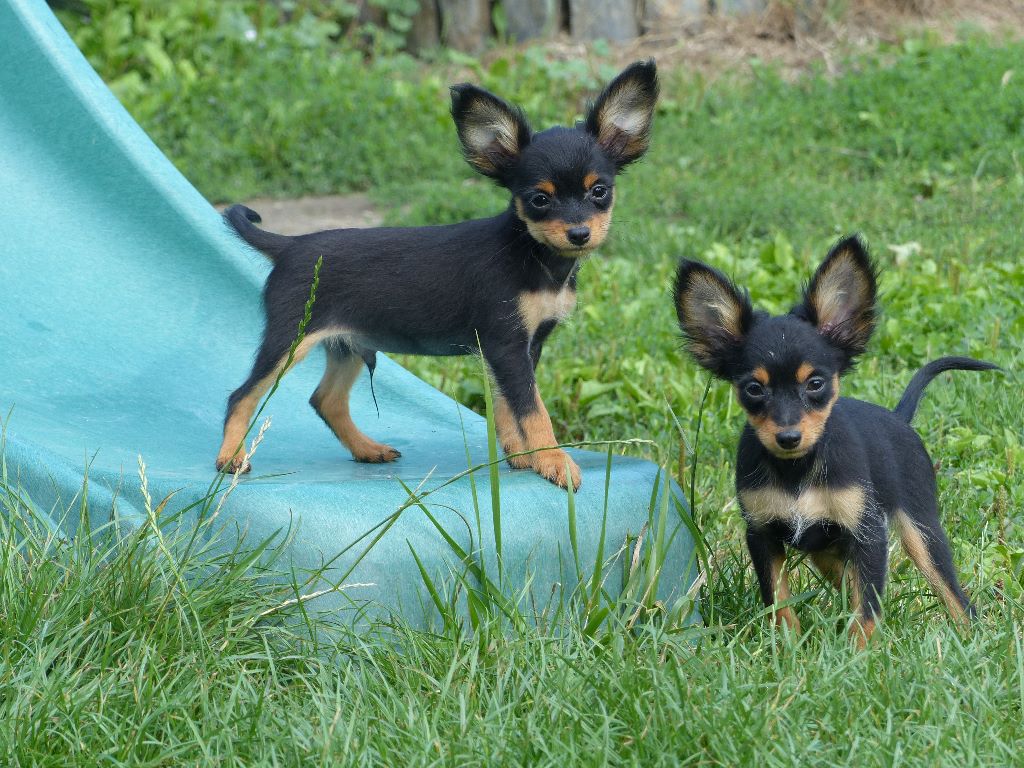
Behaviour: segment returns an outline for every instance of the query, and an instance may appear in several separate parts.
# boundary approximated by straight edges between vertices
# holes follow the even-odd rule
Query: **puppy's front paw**
[[[218,457],[215,464],[217,471],[229,474],[233,474],[237,473],[244,474],[249,473],[252,469],[251,464],[245,460],[244,456],[237,456],[235,457]]]
[[[507,462],[514,469],[527,469],[533,467],[532,454],[525,453],[527,447],[514,423],[502,423],[498,430],[498,437]]]
[[[526,454],[513,456],[509,455],[523,450],[522,447],[510,447],[503,447],[506,455],[506,460],[510,467],[514,469],[527,469],[532,468],[533,464],[531,454]]]
[[[356,461],[364,463],[386,463],[391,462],[401,457],[401,453],[397,450],[385,444],[370,441],[352,450],[353,456]]]
[[[578,490],[581,484],[581,472],[577,464],[570,458],[566,452],[560,449],[549,449],[532,454],[532,463],[536,472],[546,479],[562,488],[567,488],[570,480],[574,490]]]

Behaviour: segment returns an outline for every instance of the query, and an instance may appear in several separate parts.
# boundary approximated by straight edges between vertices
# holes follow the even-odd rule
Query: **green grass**
[[[1024,46],[973,39],[948,47],[913,44],[850,63],[837,81],[813,75],[787,85],[765,68],[709,85],[692,76],[667,72],[652,154],[622,179],[611,240],[582,270],[580,308],[546,348],[539,384],[563,440],[649,438],[667,455],[687,445],[679,477],[695,472],[696,518],[710,543],[702,608],[708,628],[684,630],[656,618],[627,628],[614,612],[600,632],[587,631],[586,612],[567,610],[556,624],[538,627],[484,615],[471,633],[451,622],[431,635],[394,625],[360,635],[280,607],[293,593],[266,576],[277,568],[270,551],[253,571],[240,551],[189,563],[203,578],[179,582],[182,567],[152,544],[100,550],[33,528],[29,514],[8,496],[0,545],[0,758],[10,765],[332,764],[741,765],[1010,765],[1024,749],[1024,554],[1021,511],[1024,252],[1021,203],[1024,193]],[[742,417],[725,384],[710,388],[696,460],[694,433],[707,377],[681,353],[668,287],[679,256],[703,257],[749,286],[756,304],[782,311],[838,234],[861,230],[883,267],[883,318],[863,363],[844,381],[844,392],[893,405],[916,367],[939,354],[972,354],[1004,365],[1005,376],[958,373],[933,383],[915,422],[938,467],[940,499],[963,582],[981,607],[981,619],[968,634],[959,635],[906,558],[894,557],[881,632],[867,653],[855,653],[844,636],[850,617],[842,598],[801,565],[793,589],[805,631],[801,639],[778,635],[763,615],[744,550],[732,483],[732,457]],[[309,54],[243,58],[257,70],[200,82],[181,98],[129,104],[175,160],[213,198],[369,187],[395,223],[446,221],[496,211],[505,197],[463,167],[445,111],[446,66],[422,73],[398,59],[356,70],[352,57],[320,57]],[[584,94],[609,68],[551,65],[533,51],[473,74],[551,120],[572,118]],[[414,370],[477,408],[487,398],[477,365],[408,359]]]

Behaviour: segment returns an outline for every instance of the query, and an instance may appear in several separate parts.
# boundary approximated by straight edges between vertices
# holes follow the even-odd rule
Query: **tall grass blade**
[[[446,626],[449,621],[445,603],[441,599],[440,594],[433,581],[411,543],[407,542],[407,544],[421,576],[423,582],[433,603]]]
[[[610,445],[607,450],[607,457],[605,471],[604,500],[602,512],[602,520],[597,549],[595,555],[595,562],[591,578],[591,593],[587,603],[589,612],[597,603],[598,597],[603,581],[601,577],[604,561],[606,540],[608,505],[610,493],[610,482],[612,467],[612,449]]]
[[[571,481],[567,486],[568,535],[569,536],[577,584],[583,584],[583,576],[579,554],[576,503],[575,490]]]
[[[496,428],[494,408],[494,402],[490,378],[487,374],[486,363],[481,349],[481,362],[486,410],[487,440],[491,502],[492,524],[499,585],[503,585],[504,581],[501,516],[500,483]]]

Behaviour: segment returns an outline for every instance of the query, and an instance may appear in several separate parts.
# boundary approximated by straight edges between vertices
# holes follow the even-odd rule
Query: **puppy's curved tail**
[[[893,412],[904,421],[909,424],[914,416],[924,391],[928,384],[938,375],[948,370],[970,370],[974,371],[991,370],[1002,370],[997,365],[967,357],[950,356],[937,359],[927,364],[914,375]]]
[[[275,262],[291,245],[293,238],[288,236],[272,233],[254,225],[262,221],[258,213],[244,205],[236,204],[225,210],[223,216],[228,223],[242,239]]]

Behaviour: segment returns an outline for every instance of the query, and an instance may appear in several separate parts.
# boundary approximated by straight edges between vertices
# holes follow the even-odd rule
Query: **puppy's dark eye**
[[[548,195],[541,193],[536,193],[529,198],[529,204],[534,208],[538,210],[546,209],[550,204],[550,199]]]
[[[595,200],[600,201],[605,199],[608,197],[609,191],[608,187],[600,184],[595,184],[590,191],[591,197]]]
[[[744,392],[748,398],[759,399],[765,396],[765,388],[759,382],[749,382],[744,388]]]
[[[806,391],[810,393],[816,393],[821,392],[824,388],[826,383],[824,378],[820,376],[813,376],[806,381]]]

